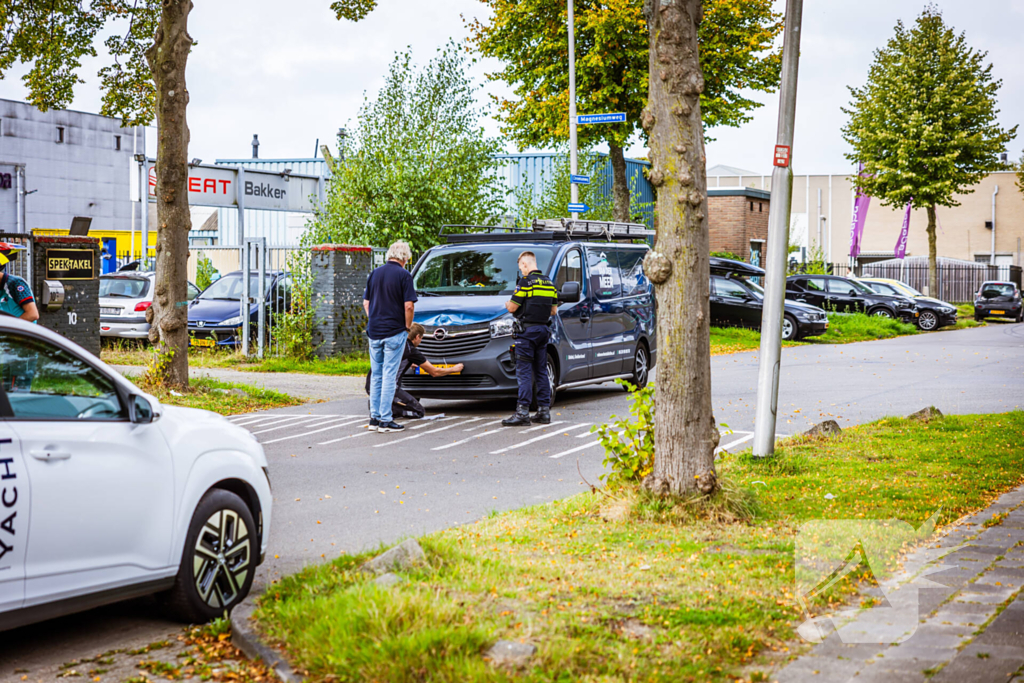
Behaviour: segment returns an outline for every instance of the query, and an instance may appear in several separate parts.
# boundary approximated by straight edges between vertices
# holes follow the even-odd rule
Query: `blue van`
[[[515,290],[518,277],[517,258],[523,251],[532,251],[537,256],[538,267],[550,277],[559,292],[559,314],[553,321],[547,363],[553,398],[557,391],[621,378],[645,387],[657,356],[654,288],[643,272],[643,259],[649,249],[646,243],[633,243],[652,234],[644,225],[587,221],[536,220],[532,228],[519,231],[497,228],[465,234],[443,234],[449,243],[426,251],[411,271],[418,298],[414,319],[427,330],[419,348],[437,367],[464,363],[463,372],[438,378],[415,374],[403,377],[403,386],[419,397],[447,399],[515,396],[518,389],[511,355],[513,319],[504,306]]]

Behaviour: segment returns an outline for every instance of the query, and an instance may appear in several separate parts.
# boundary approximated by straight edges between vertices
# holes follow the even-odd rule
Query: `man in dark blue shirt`
[[[397,241],[388,248],[386,264],[372,271],[368,278],[363,304],[368,317],[367,331],[371,366],[370,414],[369,429],[382,432],[400,431],[405,427],[393,421],[392,406],[399,368],[406,345],[408,331],[413,322],[414,304],[417,300],[411,275],[404,267],[411,258],[411,251],[407,242]]]

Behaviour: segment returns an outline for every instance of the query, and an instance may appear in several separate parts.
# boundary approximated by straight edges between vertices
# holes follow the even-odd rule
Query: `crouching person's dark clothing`
[[[420,366],[428,361],[415,345],[407,341],[397,376],[394,398],[392,404],[392,413],[397,417],[421,418],[425,416],[425,410],[421,403],[411,394],[403,388],[402,383],[403,378],[412,366]],[[370,392],[371,375],[369,372],[366,377],[365,388],[368,396]]]

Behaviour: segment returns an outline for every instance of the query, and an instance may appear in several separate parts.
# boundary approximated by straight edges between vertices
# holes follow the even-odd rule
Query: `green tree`
[[[842,109],[850,118],[842,133],[853,149],[846,158],[864,164],[864,173],[857,178],[866,194],[878,198],[883,205],[902,207],[909,203],[927,210],[929,254],[929,293],[937,293],[936,206],[957,206],[956,194],[973,192],[972,186],[1000,167],[999,154],[1016,134],[1017,126],[1006,131],[998,125],[996,97],[1002,81],[993,79],[991,64],[986,63],[987,53],[970,49],[963,34],[956,35],[944,22],[939,10],[931,4],[924,10],[910,30],[897,21],[894,35],[883,49],[876,50],[865,87],[851,89],[852,101],[849,109]]]
[[[471,21],[471,43],[482,56],[500,59],[505,66],[488,77],[514,87],[515,98],[497,98],[503,131],[524,148],[564,144],[568,139],[568,49],[566,0],[480,0],[494,13],[489,22]],[[579,140],[582,147],[608,143],[612,169],[616,220],[628,220],[630,203],[623,149],[636,132],[647,137],[638,125],[648,97],[649,36],[641,0],[574,0],[578,110],[582,113],[626,112],[627,123],[579,127]],[[772,0],[709,0],[704,3],[704,17],[700,27],[700,60],[706,86],[700,100],[705,129],[721,125],[738,126],[751,119],[749,112],[762,105],[742,95],[744,90],[774,91],[780,79],[780,51],[772,48],[782,26],[779,15],[772,11]]]
[[[407,240],[415,252],[437,243],[438,229],[445,224],[487,223],[503,214],[504,196],[493,155],[501,151],[500,142],[486,136],[480,122],[482,113],[476,102],[476,88],[465,73],[465,56],[451,43],[422,69],[414,69],[409,52],[397,54],[376,100],[366,99],[358,115],[358,124],[353,134],[339,139],[339,153],[325,206],[315,214],[305,239],[316,243],[333,242],[384,246],[398,239]]]
[[[1021,192],[1024,193],[1024,154],[1023,152],[1021,158],[1016,166],[1017,180],[1016,184]]]

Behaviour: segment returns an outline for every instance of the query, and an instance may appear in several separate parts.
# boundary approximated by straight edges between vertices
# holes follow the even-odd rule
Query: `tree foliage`
[[[396,54],[383,87],[375,100],[365,99],[353,135],[339,139],[339,156],[325,206],[316,214],[305,239],[314,242],[340,242],[368,245],[385,245],[403,238],[418,252],[436,243],[439,226],[454,223],[484,223],[501,214],[504,200],[493,156],[502,150],[498,140],[487,137],[479,121],[483,113],[476,101],[476,88],[465,72],[466,57],[451,43],[422,69],[415,69],[409,52]]]
[[[853,150],[845,155],[850,161],[864,163],[864,172],[857,180],[866,193],[891,206],[904,206],[912,200],[915,207],[958,206],[955,194],[972,192],[971,187],[1000,166],[999,154],[1016,134],[1017,126],[1007,131],[998,126],[996,97],[1002,81],[993,79],[991,64],[986,64],[987,53],[970,49],[963,33],[958,35],[945,24],[938,9],[931,5],[919,16],[914,27],[908,30],[901,21],[896,24],[895,33],[884,48],[877,50],[864,87],[851,89],[852,103],[842,110],[850,117],[842,133]]]
[[[471,42],[481,55],[502,60],[503,68],[488,77],[513,86],[515,98],[496,98],[504,132],[523,147],[556,145],[568,141],[568,68],[567,8],[565,0],[481,0],[494,14],[490,22],[471,21]],[[648,95],[648,62],[649,36],[641,0],[578,0],[574,6],[576,53],[577,100],[580,113],[626,112],[627,123],[580,127],[578,135],[582,147],[607,142],[623,147],[636,132],[647,138],[638,123]],[[763,105],[742,95],[743,90],[774,91],[779,82],[781,51],[772,47],[782,28],[781,17],[772,10],[772,0],[709,0],[704,3],[704,16],[700,28],[700,60],[706,85],[700,101],[705,130],[719,125],[738,126],[750,120],[750,111]]]
[[[28,90],[28,101],[42,111],[65,108],[72,102],[75,86],[85,81],[78,75],[84,58],[97,56],[95,45],[97,33],[103,29],[125,27],[124,33],[116,31],[104,42],[114,61],[99,71],[103,95],[102,114],[120,117],[126,126],[151,123],[154,116],[154,86],[144,52],[151,43],[159,18],[160,0],[107,0],[85,4],[79,0],[53,0],[49,2],[34,0],[5,0],[0,6],[0,20],[4,29],[0,35],[0,78],[15,64],[22,63],[30,66],[23,79]]]

